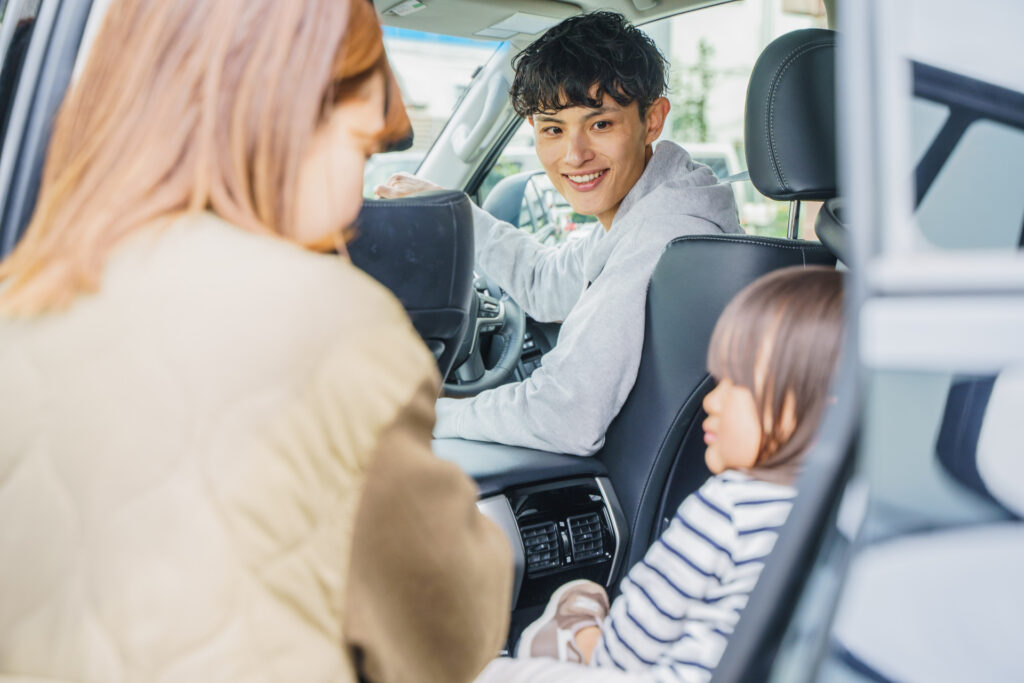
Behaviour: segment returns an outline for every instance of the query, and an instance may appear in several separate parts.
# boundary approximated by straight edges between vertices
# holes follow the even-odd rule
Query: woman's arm
[[[372,412],[374,405],[395,402],[400,409],[375,433],[354,525],[342,623],[345,640],[364,679],[371,681],[470,681],[501,648],[506,637],[512,591],[512,559],[508,540],[500,529],[477,511],[477,487],[461,470],[433,455],[430,445],[438,378],[431,357],[407,324],[401,329],[373,335],[372,348],[366,347],[363,362],[374,367],[378,359],[391,359],[374,374],[378,386],[349,388],[361,394],[360,404]],[[347,418],[358,422],[358,414]]]

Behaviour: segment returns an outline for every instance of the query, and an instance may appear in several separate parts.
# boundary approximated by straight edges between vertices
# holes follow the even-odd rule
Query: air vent
[[[598,557],[604,555],[603,534],[599,513],[589,513],[568,518],[569,535],[571,543],[574,561],[579,562]]]
[[[557,530],[554,521],[524,527],[520,530],[525,552],[528,572],[532,573],[543,570],[557,568],[560,563]]]

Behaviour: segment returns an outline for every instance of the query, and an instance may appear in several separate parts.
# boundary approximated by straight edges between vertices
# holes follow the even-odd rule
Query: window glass
[[[923,156],[934,139],[948,119],[950,112],[947,106],[921,99],[915,99],[912,104],[911,148],[912,158],[916,160]]]
[[[918,250],[1015,250],[1024,245],[1024,197],[1020,190],[1019,179],[1024,171],[1024,118],[1020,114],[1024,94],[976,74],[969,77],[922,61],[912,65],[914,89],[909,108],[910,160],[914,167],[915,216],[918,229],[913,244]]]
[[[917,210],[917,219],[922,233],[932,245],[948,249],[986,248],[995,249],[1017,249],[1021,242],[1024,219],[1024,200],[1020,180],[1024,175],[1024,131],[991,121],[981,120],[970,125],[935,179]],[[967,195],[971,201],[963,201]]]
[[[823,9],[809,13],[788,11],[791,5],[744,0],[679,15],[643,26],[670,62],[670,114],[661,138],[679,143],[689,151],[694,159],[709,166],[720,179],[746,170],[743,148],[743,122],[746,88],[754,62],[766,45],[780,35],[801,28],[826,26]],[[741,222],[749,234],[786,236],[790,204],[766,199],[748,182],[732,182]],[[480,191],[480,201],[484,200],[491,187],[503,177],[531,167],[540,168],[539,162],[527,160],[527,151],[532,152],[532,130],[525,121],[491,171]],[[820,203],[807,201],[802,205],[799,236],[806,239],[815,239],[813,227]],[[569,221],[570,231],[558,238],[566,238],[589,219],[574,214]],[[816,2],[801,4],[819,6]]]
[[[395,173],[401,171],[414,172],[442,130],[456,105],[467,90],[478,68],[485,64],[499,46],[498,42],[473,40],[390,27],[383,27],[385,46],[394,72],[399,82],[414,133],[413,147],[405,151],[374,155],[368,161],[364,175],[364,196],[372,197],[372,189]]]
[[[3,51],[3,64],[0,70],[0,145],[4,139],[13,103],[16,87],[18,83],[31,35],[33,31],[41,0],[27,0],[20,2],[3,2],[0,14],[0,47]]]

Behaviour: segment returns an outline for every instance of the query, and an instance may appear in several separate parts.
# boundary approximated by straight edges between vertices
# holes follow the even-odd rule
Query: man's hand
[[[431,182],[406,172],[400,172],[393,175],[384,183],[374,188],[374,194],[383,199],[399,198],[423,192],[441,190],[446,189]]]

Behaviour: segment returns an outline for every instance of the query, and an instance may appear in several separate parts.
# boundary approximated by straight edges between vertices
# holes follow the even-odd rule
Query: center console
[[[439,457],[454,462],[476,480],[481,491],[480,510],[501,527],[509,537],[515,557],[514,610],[534,612],[544,605],[557,587],[571,580],[586,578],[608,587],[616,578],[622,563],[627,538],[625,519],[603,465],[592,458],[561,455],[504,445],[452,439],[434,440],[434,451]]]
[[[515,608],[543,605],[555,589],[568,581],[583,578],[608,586],[616,575],[622,554],[621,533],[625,523],[607,477],[563,480],[513,489],[505,494],[516,522],[516,528],[525,556],[524,568]]]

